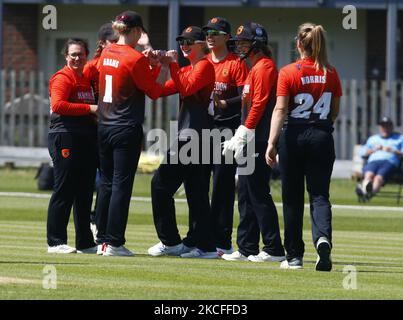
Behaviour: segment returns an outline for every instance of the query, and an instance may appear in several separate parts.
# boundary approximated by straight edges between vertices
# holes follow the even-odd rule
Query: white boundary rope
[[[375,206],[370,206],[348,205],[332,205],[332,208],[337,209],[367,211],[383,211],[390,212],[392,211],[403,212],[403,207],[397,207]],[[50,199],[51,194],[32,193],[20,192],[0,192],[0,197],[14,197],[29,198],[46,199]],[[131,201],[147,202],[151,202],[151,197],[131,197]],[[176,202],[181,203],[185,203],[188,201],[185,199],[175,199]],[[276,206],[282,207],[282,203],[275,203]],[[310,208],[309,204],[305,204],[305,208]]]

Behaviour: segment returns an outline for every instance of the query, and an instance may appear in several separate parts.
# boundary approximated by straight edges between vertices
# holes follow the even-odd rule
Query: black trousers
[[[233,226],[235,191],[235,176],[237,167],[236,163],[232,164],[225,164],[223,161],[222,164],[217,164],[213,165],[212,174],[213,172],[213,187],[211,201],[213,235],[216,243],[216,247],[224,249],[230,249],[232,246],[232,239],[231,241]]]
[[[323,128],[312,126],[297,125],[289,126],[283,130],[280,136],[278,148],[282,183],[282,194],[285,229],[284,242],[288,260],[294,257],[303,257],[304,252],[303,231],[303,225],[305,178],[309,195],[313,242],[316,243],[320,237],[326,237],[330,242],[332,238],[332,227],[331,222],[332,218],[331,205],[329,199],[329,191],[331,176],[335,159],[334,143],[331,128]]]
[[[97,244],[106,243],[117,247],[125,244],[125,232],[128,218],[129,208],[133,185],[141,150],[143,134],[143,130],[141,125],[137,125],[133,127],[125,126],[111,126],[99,125],[98,133],[99,141],[99,153],[101,180],[98,194],[98,198],[95,218],[98,231],[97,238]]]
[[[269,186],[271,171],[270,167],[265,163],[265,154],[268,142],[256,141],[255,148],[257,155],[255,158],[255,168],[252,174],[248,175],[238,175],[238,205],[240,216],[240,220],[237,232],[237,242],[239,252],[246,256],[258,254],[259,250],[260,232],[264,246],[263,250],[273,256],[284,256],[284,250],[281,241],[277,211],[270,193],[270,186]]]
[[[48,149],[54,165],[54,190],[50,200],[48,209],[47,232],[47,239],[49,247],[67,243],[67,227],[72,207],[73,207],[73,212],[76,236],[76,249],[84,249],[95,246],[90,228],[90,216],[94,187],[96,167],[97,165],[97,141],[96,134],[63,132],[61,133],[49,133],[48,138]]]
[[[212,223],[211,227],[213,231],[213,235],[216,247],[229,250],[232,246],[232,238],[235,196],[235,178],[237,166],[235,159],[232,164],[225,164],[225,158],[221,153],[221,147],[219,151],[220,152],[221,160],[219,164],[214,164],[211,157],[211,163],[210,170],[206,170],[206,178],[210,187],[210,179],[212,174],[213,180],[213,186],[211,198],[211,207]],[[186,238],[182,240],[187,246],[191,247],[195,246],[194,242],[193,229],[194,226],[193,215],[191,211],[189,211],[189,230]],[[234,135],[235,130],[227,127],[218,127],[219,131],[226,130],[231,130]],[[188,183],[184,184],[186,192],[188,188]],[[224,142],[226,138],[222,137],[222,142]],[[214,153],[211,150],[211,155]]]
[[[154,222],[158,236],[162,243],[166,245],[171,246],[181,243],[181,238],[177,227],[175,211],[174,194],[184,182],[186,186],[186,194],[189,210],[192,214],[192,244],[184,243],[190,246],[195,246],[204,251],[215,251],[215,247],[212,234],[211,223],[211,214],[208,191],[208,183],[207,174],[210,169],[209,165],[195,164],[183,164],[180,159],[176,164],[171,161],[170,156],[172,152],[179,153],[185,142],[179,142],[178,147],[172,148],[167,152],[167,163],[160,166],[153,177],[151,187],[153,214]]]

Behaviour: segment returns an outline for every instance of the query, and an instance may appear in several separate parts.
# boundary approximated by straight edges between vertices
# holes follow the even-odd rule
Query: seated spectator
[[[399,133],[393,132],[393,123],[389,117],[383,117],[379,123],[379,133],[368,138],[367,143],[360,149],[360,156],[368,160],[367,161],[363,169],[363,179],[362,184],[357,185],[356,192],[360,199],[368,200],[375,195],[386,182],[397,170],[399,166],[401,157],[403,150],[403,141],[402,137]]]

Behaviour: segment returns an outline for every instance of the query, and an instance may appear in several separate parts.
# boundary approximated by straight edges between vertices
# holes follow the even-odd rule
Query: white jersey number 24
[[[330,109],[332,93],[330,92],[324,92],[314,106],[314,99],[312,95],[308,93],[302,93],[295,96],[294,101],[299,106],[292,110],[290,116],[294,118],[309,119],[311,113],[320,114],[319,119],[323,120],[327,119]]]

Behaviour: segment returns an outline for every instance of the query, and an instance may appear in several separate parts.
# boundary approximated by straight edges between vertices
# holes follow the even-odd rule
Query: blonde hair
[[[114,21],[112,24],[112,28],[119,34],[125,35],[129,33],[130,32],[132,28],[127,26],[123,21]]]
[[[322,69],[323,68],[325,75],[329,66],[327,55],[325,32],[324,28],[320,25],[316,25],[312,23],[304,23],[298,27],[298,34],[297,38],[303,50],[306,55],[313,58],[315,62],[315,66],[317,70]]]

